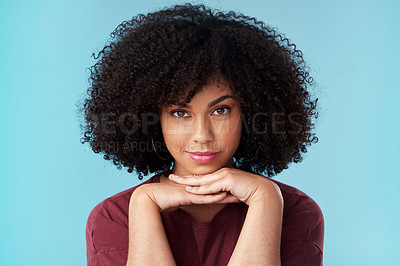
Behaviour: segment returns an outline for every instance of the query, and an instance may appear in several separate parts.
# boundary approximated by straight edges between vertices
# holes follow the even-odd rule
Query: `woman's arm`
[[[184,185],[155,183],[153,184],[146,184],[139,187],[132,193],[129,209],[129,241],[127,266],[138,265],[176,265],[169,244],[161,218],[160,212],[176,209],[180,206],[196,204],[209,204],[219,202],[236,202],[236,199],[228,196],[226,192],[222,192],[211,195],[197,195],[187,192]]]
[[[149,198],[147,193],[143,193],[139,186],[132,195],[130,202],[129,215],[129,242],[127,266],[138,265],[176,265],[166,235],[162,222],[159,207]]]
[[[249,203],[249,207],[242,230],[228,265],[281,265],[280,256],[280,249],[283,207],[283,199],[278,186],[273,184],[270,185],[274,185],[264,193],[263,193]]]

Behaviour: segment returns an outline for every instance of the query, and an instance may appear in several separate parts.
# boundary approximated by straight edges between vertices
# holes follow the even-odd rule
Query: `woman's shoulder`
[[[120,192],[112,196],[105,199],[99,203],[94,207],[89,215],[88,220],[88,226],[92,220],[97,220],[101,216],[110,219],[114,221],[118,221],[123,224],[127,223],[127,219],[129,210],[129,206],[130,198],[134,190],[140,186],[145,184],[157,182],[159,177],[158,174],[145,181],[135,186]]]
[[[137,187],[147,183],[157,182],[158,178],[158,174],[135,186],[107,198],[95,206],[90,213],[87,220],[86,227],[87,255],[88,259],[94,258],[95,255],[104,252],[126,250],[128,243],[128,222],[129,204],[132,193]]]
[[[289,214],[295,211],[303,212],[304,211],[311,212],[322,216],[322,212],[318,204],[308,195],[304,192],[297,188],[272,179],[270,180],[274,182],[279,186],[284,200],[285,208],[284,216]]]
[[[279,186],[284,200],[284,205],[282,239],[284,241],[302,241],[314,244],[322,251],[323,246],[324,226],[324,219],[323,214],[318,204],[307,194],[299,189],[275,180],[271,180]]]

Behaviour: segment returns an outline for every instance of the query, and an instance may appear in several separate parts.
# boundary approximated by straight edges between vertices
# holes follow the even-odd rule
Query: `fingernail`
[[[170,173],[169,177],[172,178],[178,179],[179,177],[177,175],[171,174]]]

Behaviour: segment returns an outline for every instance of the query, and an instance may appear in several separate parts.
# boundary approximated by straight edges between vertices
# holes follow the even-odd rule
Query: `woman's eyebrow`
[[[213,101],[208,104],[208,107],[211,107],[228,98],[233,98],[233,96],[231,95],[224,95]]]
[[[225,95],[220,97],[215,100],[214,100],[208,104],[208,107],[211,107],[228,98],[235,98],[231,95]],[[187,104],[182,102],[183,103],[179,103],[175,104],[175,105],[190,109],[192,109],[192,107],[191,106]]]

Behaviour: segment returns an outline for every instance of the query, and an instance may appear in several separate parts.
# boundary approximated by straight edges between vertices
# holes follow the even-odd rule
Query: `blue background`
[[[1,111],[0,248],[0,265],[82,265],[86,264],[85,223],[91,209],[103,199],[139,183],[135,175],[117,169],[112,163],[93,153],[87,145],[80,144],[79,116],[76,105],[84,96],[88,85],[86,68],[94,63],[91,54],[100,50],[110,34],[119,23],[139,13],[146,13],[180,1],[62,1],[18,1],[0,2],[0,105]],[[400,38],[399,1],[338,0],[326,1],[317,0],[307,1],[234,1],[204,1],[209,7],[238,11],[261,20],[278,28],[302,50],[319,87],[314,91],[320,99],[321,112],[317,125],[319,143],[311,147],[301,164],[293,165],[275,179],[300,188],[314,198],[323,210],[325,221],[324,265],[399,265],[400,227],[399,165],[397,151],[400,147],[400,83],[399,44]]]

